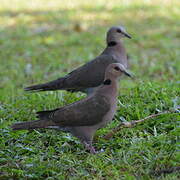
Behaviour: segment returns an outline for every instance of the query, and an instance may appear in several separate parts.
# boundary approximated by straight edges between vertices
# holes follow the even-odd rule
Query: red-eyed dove
[[[44,128],[57,128],[63,131],[69,132],[76,137],[80,139],[87,149],[89,149],[91,153],[95,153],[95,150],[92,145],[93,136],[98,129],[103,127],[112,120],[116,110],[117,103],[118,89],[117,91],[118,85],[118,77],[123,73],[130,76],[123,65],[119,63],[113,63],[106,68],[105,77],[103,84],[98,87],[92,94],[81,100],[68,105],[54,110],[37,112],[39,120],[31,121],[27,122],[15,123],[12,127],[13,130],[29,129]]]
[[[108,30],[106,40],[107,46],[103,52],[97,57],[91,61],[80,67],[74,70],[65,76],[53,81],[47,83],[35,85],[28,87],[25,88],[26,91],[39,91],[60,90],[65,90],[73,92],[80,91],[84,92],[88,94],[92,93],[94,91],[94,87],[98,86],[103,82],[104,78],[105,70],[109,64],[114,63],[121,63],[126,69],[128,65],[127,55],[121,39],[124,37],[132,38],[126,32],[124,28],[120,26],[115,26],[113,27],[112,27]]]

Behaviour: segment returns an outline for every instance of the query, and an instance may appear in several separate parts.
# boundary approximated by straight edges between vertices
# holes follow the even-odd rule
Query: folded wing
[[[42,111],[37,113],[40,120],[43,120],[52,121],[57,125],[61,127],[70,126],[88,126],[96,124],[102,121],[104,119],[103,118],[110,109],[110,104],[106,97],[102,95],[96,95],[89,98],[86,98],[82,100],[69,105],[52,111]]]

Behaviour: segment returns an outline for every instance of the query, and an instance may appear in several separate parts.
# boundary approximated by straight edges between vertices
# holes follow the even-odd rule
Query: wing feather
[[[110,109],[110,104],[107,98],[108,97],[106,97],[102,95],[96,95],[92,97],[82,100],[59,109],[51,113],[53,114],[49,115],[49,118],[53,121],[58,125],[62,127],[63,126],[88,126],[96,124],[102,121],[104,119],[103,118]]]
[[[108,65],[112,63],[116,63],[117,61],[113,56],[109,55],[101,55],[92,61],[86,64],[71,72],[66,76],[65,81],[64,83],[66,87],[70,87],[72,89],[79,89],[84,88],[95,87],[101,84],[104,79],[105,70]]]

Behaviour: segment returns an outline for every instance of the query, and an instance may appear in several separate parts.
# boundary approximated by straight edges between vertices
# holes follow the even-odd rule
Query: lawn
[[[78,0],[66,1],[55,0],[51,1],[45,0],[34,1],[30,0],[1,0],[0,11],[0,137],[0,179],[95,179],[99,180],[110,179],[158,179],[175,180],[180,178],[179,172],[161,173],[165,170],[176,169],[180,167],[180,154],[178,141],[180,132],[179,126],[180,116],[178,112],[165,114],[139,124],[133,128],[125,128],[118,132],[110,140],[106,140],[102,137],[122,121],[130,121],[140,119],[155,113],[178,109],[180,105],[180,52],[178,48],[180,36],[179,28],[180,10],[180,0],[174,0],[124,0],[120,1],[116,0],[107,1],[103,0],[89,1]],[[35,93],[27,93],[22,90],[26,86],[55,79],[66,74],[76,67],[81,65],[97,56],[105,46],[105,35],[109,26],[123,24],[128,33],[132,35],[132,40],[124,39],[124,43],[130,58],[130,68],[136,79],[123,78],[119,83],[120,87],[118,109],[114,120],[108,127],[98,131],[94,144],[97,150],[102,152],[96,155],[88,154],[77,139],[68,134],[53,130],[11,131],[10,124],[20,121],[34,120],[36,111],[55,108],[78,100],[85,96],[82,92],[73,94],[63,91]]]

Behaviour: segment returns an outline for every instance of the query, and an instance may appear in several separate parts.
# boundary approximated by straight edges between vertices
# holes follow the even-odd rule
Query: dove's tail
[[[37,112],[37,118],[38,116],[39,120],[30,121],[26,122],[22,122],[13,124],[11,127],[13,130],[27,130],[41,128],[48,128],[50,126],[56,126],[56,125],[53,121],[49,119],[49,116],[54,110],[50,111],[43,111]]]
[[[64,82],[65,78],[60,78],[58,79],[47,83],[35,85],[24,88],[25,91],[37,91],[35,92],[42,91],[46,91],[53,90],[64,89]]]
[[[22,122],[13,124],[11,127],[13,130],[27,130],[39,128],[45,128],[47,123],[44,122],[46,121],[40,120],[36,120],[34,121]]]

